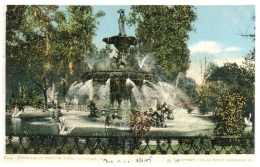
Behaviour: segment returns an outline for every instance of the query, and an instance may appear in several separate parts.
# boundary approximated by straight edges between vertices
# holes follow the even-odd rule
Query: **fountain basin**
[[[163,128],[151,127],[150,132],[147,133],[147,135],[151,135],[170,136],[192,136],[201,134],[204,135],[213,135],[214,125],[209,118],[201,116],[197,114],[190,114],[184,109],[179,108],[173,111],[175,118],[174,120],[165,120],[168,128]],[[58,135],[59,132],[57,123],[49,123],[49,118],[51,118],[51,112],[46,112],[44,115],[40,112],[21,113],[21,118],[11,119],[11,117],[6,117],[6,132],[8,133],[23,134],[24,132],[28,132],[31,134]],[[75,128],[70,135],[82,136],[87,135],[105,135],[105,118],[104,116],[96,118],[88,118],[89,112],[76,111],[72,111],[68,112],[62,109],[62,112],[66,118],[65,125],[67,128],[75,124]],[[128,122],[130,120],[126,117],[121,120],[114,120],[112,126],[109,128],[111,129],[119,134],[125,133],[129,129]]]

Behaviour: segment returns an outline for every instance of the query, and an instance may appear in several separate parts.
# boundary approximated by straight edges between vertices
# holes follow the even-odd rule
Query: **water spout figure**
[[[248,118],[246,117],[244,117],[244,122],[246,126],[252,126],[252,122],[250,121],[251,117],[251,113],[250,113]]]
[[[61,125],[61,123],[58,123],[60,132],[59,131],[59,135],[66,135],[70,134],[75,127],[75,125],[74,125],[70,127],[66,130],[65,129],[65,125]]]
[[[75,125],[74,125],[70,127],[66,130],[65,129],[65,119],[67,119],[63,116],[61,117],[59,117],[59,121],[61,122],[58,123],[60,132],[59,131],[59,135],[66,135],[70,134],[75,127]]]
[[[162,112],[167,114],[167,119],[172,120],[174,119],[173,113],[168,107],[166,103],[164,102],[162,106]]]
[[[12,114],[12,118],[16,118],[20,116],[19,115],[23,112],[21,111],[17,112],[15,112]]]

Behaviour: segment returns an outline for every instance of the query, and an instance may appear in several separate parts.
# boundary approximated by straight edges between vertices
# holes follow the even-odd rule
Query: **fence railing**
[[[8,134],[6,137],[6,154],[254,154],[254,138],[250,137],[228,138],[200,136],[198,137],[186,137],[180,136],[160,137],[148,136],[144,137],[126,136],[58,136],[26,135],[18,135]]]

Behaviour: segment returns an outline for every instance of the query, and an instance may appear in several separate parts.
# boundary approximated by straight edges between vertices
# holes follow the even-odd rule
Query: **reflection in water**
[[[253,127],[251,126],[246,126],[244,130],[246,132],[251,132]]]
[[[27,133],[32,134],[53,135],[57,135],[59,131],[57,125],[49,123],[49,121],[45,119],[47,117],[45,116],[37,117],[33,116],[30,116],[26,117],[15,118],[7,117],[6,120],[6,131],[7,133],[22,134]]]
[[[11,120],[12,123],[11,126],[13,130],[13,131],[18,132],[16,131],[20,131],[21,127],[21,119],[19,118],[12,117]]]

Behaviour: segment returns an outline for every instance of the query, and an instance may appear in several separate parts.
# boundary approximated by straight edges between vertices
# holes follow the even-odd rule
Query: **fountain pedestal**
[[[133,86],[126,84],[126,80],[129,79],[137,86],[141,87],[144,80],[148,80],[155,81],[155,76],[151,73],[143,72],[139,70],[129,70],[132,68],[126,68],[128,63],[126,60],[128,55],[128,49],[133,45],[137,45],[138,41],[135,37],[126,35],[124,27],[125,17],[123,8],[117,11],[120,15],[118,20],[119,28],[119,35],[112,36],[107,38],[103,38],[103,42],[107,44],[113,44],[117,50],[117,56],[112,58],[116,63],[117,69],[113,70],[101,71],[94,71],[94,70],[87,72],[82,76],[83,82],[87,80],[93,80],[93,86],[97,83],[103,85],[109,78],[110,82],[110,87],[109,94],[110,105],[109,110],[112,115],[115,111],[119,116],[123,113],[125,113],[131,109],[136,103],[133,96],[132,91]],[[100,110],[104,110],[101,107]],[[130,103],[130,105],[127,104]]]

